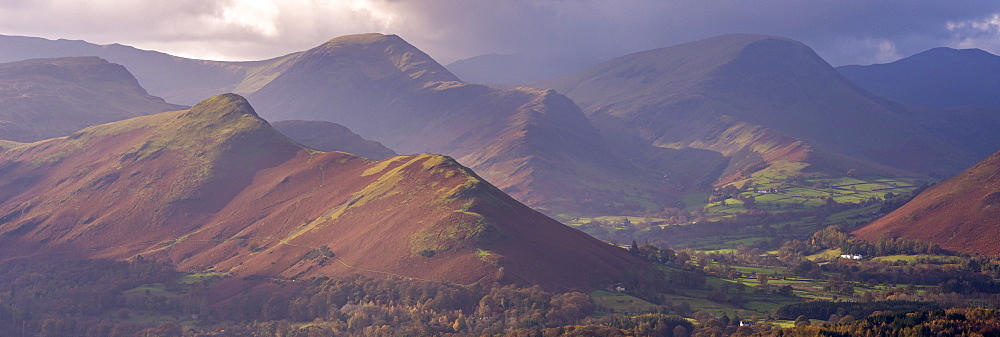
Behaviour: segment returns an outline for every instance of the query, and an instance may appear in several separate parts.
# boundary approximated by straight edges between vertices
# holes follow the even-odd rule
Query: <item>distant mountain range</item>
[[[394,35],[362,34],[336,38],[310,50],[258,62],[213,62],[182,59],[116,46],[103,47],[85,44],[79,48],[93,52],[107,49],[128,51],[144,62],[125,63],[126,67],[143,68],[136,74],[146,74],[147,82],[156,84],[165,97],[180,97],[179,93],[206,96],[224,90],[244,95],[264,118],[271,120],[323,120],[341,124],[365,138],[378,141],[397,152],[408,154],[430,152],[452,156],[519,200],[537,208],[552,212],[615,213],[627,209],[641,212],[649,208],[680,205],[673,188],[663,183],[658,172],[641,169],[611,151],[598,133],[572,101],[551,91],[520,88],[505,91],[478,85],[465,84],[426,54]],[[6,37],[0,39],[0,46],[26,41],[42,44],[48,40]],[[67,41],[47,41],[54,46],[83,43]],[[201,76],[216,76],[204,85]],[[626,196],[630,201],[612,200],[617,196]]]
[[[67,254],[124,259],[141,254],[169,262],[187,271],[219,271],[252,278],[299,278],[356,273],[455,282],[537,284],[554,289],[584,289],[609,283],[643,263],[625,252],[567,227],[526,206],[562,217],[648,213],[681,205],[680,195],[763,178],[861,175],[946,176],[962,170],[1000,147],[1000,116],[996,107],[927,108],[880,97],[847,79],[803,44],[780,37],[734,34],[624,56],[564,76],[506,90],[464,82],[426,54],[395,35],[365,34],[338,37],[312,49],[264,61],[226,62],[191,60],[119,45],[99,46],[83,42],[0,36],[0,59],[45,56],[59,52],[99,55],[122,66],[94,57],[27,60],[0,66],[0,133],[12,136],[0,142],[0,259]],[[949,220],[929,211],[953,202],[966,217],[953,217],[965,237],[945,242],[992,253],[972,236],[989,231],[963,225],[992,220],[992,193],[956,187],[954,180],[996,190],[986,175],[997,170],[987,162],[928,191],[957,191],[974,201],[923,201],[858,232],[858,236],[889,235],[923,238],[895,228],[931,228],[916,219]],[[197,105],[187,110],[144,92],[140,83],[171,101]]]
[[[842,174],[852,169],[865,174],[926,174],[945,175],[959,171],[975,162],[977,157],[965,147],[943,140],[950,131],[935,134],[922,126],[905,106],[870,94],[839,74],[807,46],[791,40],[769,36],[734,34],[624,56],[566,76],[533,84],[566,94],[581,106],[589,118],[616,147],[647,167],[710,184],[723,184],[763,175],[806,173]],[[924,112],[929,119],[941,117],[939,112]],[[990,141],[996,141],[998,135],[981,135]],[[690,172],[697,172],[703,176],[690,176]]]
[[[88,128],[68,136],[30,144],[0,142],[0,259],[49,256],[102,257],[125,259],[141,254],[174,264],[183,270],[224,272],[243,277],[299,279],[326,275],[363,274],[379,277],[394,276],[469,284],[494,282],[541,285],[550,289],[582,289],[609,284],[641,262],[625,251],[587,236],[522,205],[448,157],[430,154],[393,158],[376,162],[346,153],[308,151],[271,128],[241,96],[226,94],[207,99],[190,109],[135,118]]]
[[[366,138],[375,139],[401,153],[433,152],[452,156],[522,202],[541,209],[586,212],[623,206],[605,205],[610,196],[622,193],[634,194],[650,203],[676,203],[667,197],[668,190],[653,172],[638,169],[609,150],[598,133],[572,101],[551,91],[521,88],[504,91],[479,85],[465,84],[424,53],[395,35],[365,34],[336,38],[320,46],[280,61],[273,69],[263,70],[245,82],[256,88],[248,97],[266,119],[304,118],[329,120],[345,125]]]
[[[850,80],[874,94],[909,104],[935,108],[950,108],[966,106],[1000,106],[1000,57],[978,49],[956,49],[941,47],[922,52],[894,62],[884,64],[840,66],[836,69]]]
[[[188,105],[192,105],[203,99],[214,95],[233,91],[231,87],[246,76],[246,72],[259,64],[255,62],[221,62],[189,59],[170,55],[160,52],[144,50],[118,44],[100,45],[78,40],[51,40],[34,37],[0,35],[0,62],[8,62],[36,58],[52,58],[82,56],[97,56],[110,62],[123,65],[136,77],[141,85],[152,95],[164,98],[167,102]]]
[[[88,126],[166,111],[183,109],[187,107],[167,103],[161,98],[148,95],[131,74],[121,65],[113,64],[96,57],[72,57],[51,59],[36,59],[0,64],[0,139],[27,142],[35,141],[67,135]]]
[[[930,187],[908,203],[898,209],[866,226],[853,231],[858,237],[868,240],[876,240],[882,237],[898,237],[935,243],[948,250],[970,253],[1000,255],[1000,245],[997,240],[1000,236],[1000,151],[957,175]]]
[[[423,52],[394,35],[364,34],[337,38],[312,49],[264,61],[248,62],[222,62],[191,60],[117,45],[99,46],[77,41],[56,41],[18,37],[0,37],[0,46],[24,46],[2,58],[49,53],[57,47],[69,47],[75,53],[100,53],[121,58],[127,67],[136,68],[137,77],[168,97],[189,99],[227,91],[243,94],[267,120],[318,120],[338,123],[399,153],[438,153],[450,155],[522,202],[552,213],[616,214],[625,211],[640,212],[678,206],[679,192],[744,181],[757,176],[813,174],[842,175],[851,170],[859,174],[950,176],[1000,147],[1000,138],[991,130],[1000,120],[991,109],[939,110],[904,105],[872,94],[848,80],[804,45],[788,39],[755,35],[729,35],[620,57],[585,70],[532,85],[557,90],[573,100],[551,91],[521,88],[502,90],[465,83]]]

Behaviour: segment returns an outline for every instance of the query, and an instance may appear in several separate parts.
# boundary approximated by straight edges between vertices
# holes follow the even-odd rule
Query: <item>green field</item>
[[[888,192],[897,195],[908,193],[921,185],[924,181],[916,178],[894,178],[875,176],[825,178],[821,177],[796,179],[774,179],[766,177],[756,177],[752,187],[739,194],[741,198],[754,197],[756,208],[774,212],[782,212],[819,207],[825,204],[827,198],[831,198],[838,203],[860,203],[873,198],[884,198]],[[707,204],[706,209],[710,211],[732,212],[732,208],[746,210],[738,200],[729,199],[730,207],[718,208],[717,203]]]
[[[711,192],[690,193],[682,196],[687,214],[672,214],[660,216],[631,216],[618,215],[588,216],[560,214],[555,217],[564,223],[605,241],[620,244],[627,244],[634,240],[641,243],[648,242],[664,247],[704,250],[734,249],[740,246],[774,248],[774,237],[805,239],[817,231],[831,225],[838,225],[848,230],[869,222],[879,213],[885,198],[907,195],[924,183],[921,179],[905,177],[860,176],[856,177],[786,177],[777,173],[771,177],[765,174],[748,181],[742,181],[740,186],[719,190],[736,197],[719,200],[719,194],[713,197]],[[739,217],[751,212],[772,214],[774,220],[741,223],[730,230],[701,234],[696,227],[687,227],[697,221],[741,221]],[[690,233],[679,237],[659,233],[667,228],[673,233]]]
[[[616,313],[635,313],[633,314],[643,313],[656,312],[657,306],[644,300],[622,293],[599,290],[590,293],[596,305],[600,308],[608,309]]]

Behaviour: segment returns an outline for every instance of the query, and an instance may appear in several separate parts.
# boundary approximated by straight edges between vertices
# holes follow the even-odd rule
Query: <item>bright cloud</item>
[[[947,21],[946,28],[953,33],[953,39],[950,46],[958,48],[977,48],[985,50],[995,54],[1000,54],[1000,13],[996,13],[980,19],[959,21]]]
[[[252,1],[234,2],[229,4],[222,8],[221,21],[224,25],[236,25],[245,27],[264,36],[273,37],[278,35],[277,20],[280,15],[280,10],[273,1],[263,0]]]
[[[976,47],[1000,52],[1000,14],[982,15],[1000,12],[1000,0],[943,1],[931,0],[777,0],[697,2],[682,0],[527,0],[507,1],[485,0],[59,0],[0,0],[0,34],[80,39],[96,43],[120,43],[191,57],[238,60],[262,59],[307,49],[340,35],[373,32],[397,34],[444,63],[486,53],[526,53],[578,55],[606,58],[736,32],[778,35],[805,42],[834,64],[881,62],[940,46]],[[844,50],[860,46],[859,52]]]

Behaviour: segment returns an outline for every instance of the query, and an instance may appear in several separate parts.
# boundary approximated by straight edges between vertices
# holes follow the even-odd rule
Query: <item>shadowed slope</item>
[[[932,49],[886,64],[875,64],[866,66],[854,65],[837,67],[838,72],[872,93],[905,103],[935,108],[949,108],[974,105],[983,106],[1000,106],[1000,57],[978,49],[956,49],[941,47]]]
[[[335,151],[346,152],[368,158],[379,160],[398,155],[394,151],[384,146],[379,142],[365,139],[343,126],[332,122],[320,121],[289,120],[271,123],[274,128],[295,141],[314,149],[326,152]]]
[[[131,74],[123,67],[95,57],[75,57],[77,58],[36,59],[0,64],[0,139],[27,142],[68,135],[85,127],[139,116],[180,109],[185,107],[166,103],[161,98],[148,95]]]
[[[220,271],[243,277],[253,276],[294,278],[361,273],[379,277],[395,276],[455,282],[463,284],[499,282],[541,285],[550,289],[581,289],[610,282],[640,262],[624,252],[537,213],[510,198],[446,156],[428,155],[396,157],[377,162],[341,152],[322,153],[304,149],[270,127],[240,96],[229,94],[210,98],[188,110],[141,117],[85,129],[70,136],[29,144],[0,143],[0,260],[68,255],[125,259],[140,254],[170,261],[186,271]]]
[[[537,84],[542,87],[554,88],[574,99],[606,137],[622,149],[646,158],[668,157],[697,149],[716,152],[730,159],[720,171],[718,182],[723,183],[737,179],[733,174],[778,165],[775,160],[808,163],[810,170],[837,173],[844,165],[868,174],[905,173],[887,167],[923,173],[957,171],[973,159],[968,154],[944,144],[941,140],[905,118],[897,105],[887,105],[850,83],[806,46],[792,40],[766,36],[733,34],[624,56],[579,72]],[[703,171],[719,165],[718,159],[706,158]],[[654,164],[670,166],[669,162],[653,160]],[[842,162],[849,161],[832,167],[820,165]]]
[[[854,231],[858,237],[867,240],[876,240],[882,236],[912,239],[935,243],[945,249],[969,253],[1000,255],[1000,151],[961,173],[929,188],[911,201],[898,209],[866,226]]]

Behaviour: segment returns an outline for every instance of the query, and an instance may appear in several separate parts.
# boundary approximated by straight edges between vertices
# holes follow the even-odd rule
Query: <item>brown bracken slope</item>
[[[186,107],[166,103],[161,98],[148,95],[133,76],[121,65],[111,63],[96,57],[72,57],[51,59],[36,59],[0,64],[0,139],[27,142],[63,136],[89,126],[172,110],[178,110]]]
[[[326,152],[335,151],[346,152],[367,158],[379,160],[397,156],[397,153],[375,141],[365,139],[340,124],[324,121],[289,120],[270,123],[274,128],[286,136],[297,142],[310,148]]]
[[[606,284],[641,263],[626,252],[563,225],[519,203],[450,158],[431,154],[394,157],[378,162],[342,152],[319,152],[302,147],[271,128],[240,95],[226,94],[207,99],[188,110],[163,113],[88,128],[71,135],[30,144],[0,142],[0,260],[62,256],[127,259],[137,255],[165,260],[186,271],[213,271],[231,273],[239,277],[275,277],[298,279],[315,276],[360,273],[378,277],[400,277],[470,284],[494,282],[541,285],[549,289],[581,289]]]
[[[860,238],[867,240],[876,240],[881,237],[899,237],[936,243],[945,249],[961,252],[1000,255],[1000,151],[961,173],[929,188],[905,205],[885,216],[853,232]]]

